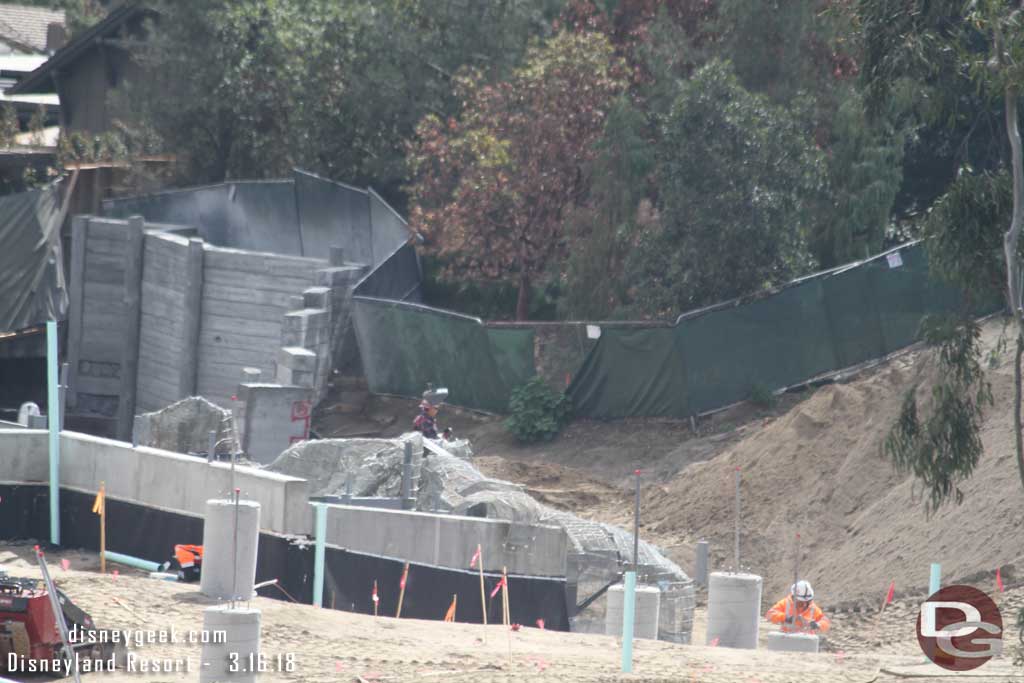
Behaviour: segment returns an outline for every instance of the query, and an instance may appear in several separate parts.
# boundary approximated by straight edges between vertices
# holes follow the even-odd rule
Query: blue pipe
[[[622,655],[622,673],[631,673],[633,662],[633,641],[635,614],[636,572],[630,571],[625,573],[624,600],[623,608]]]
[[[107,560],[146,571],[155,572],[160,571],[160,565],[157,563],[114,552],[105,550],[104,554]]]
[[[315,504],[316,512],[314,569],[313,604],[319,607],[323,607],[324,571],[327,507],[323,504]]]
[[[59,443],[60,422],[57,329],[55,321],[51,320],[46,322],[47,340],[47,387],[48,391],[47,420],[49,435],[49,493],[50,515],[50,542],[56,546],[60,546],[59,483]]]

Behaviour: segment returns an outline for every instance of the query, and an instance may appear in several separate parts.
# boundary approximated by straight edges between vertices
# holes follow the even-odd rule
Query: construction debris
[[[159,411],[139,415],[135,417],[134,433],[137,444],[180,453],[208,454],[211,431],[216,433],[216,455],[229,455],[238,449],[231,411],[223,409],[202,397],[194,396],[176,402]]]

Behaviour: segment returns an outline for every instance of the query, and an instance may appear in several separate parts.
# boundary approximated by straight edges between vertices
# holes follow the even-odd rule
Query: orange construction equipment
[[[196,581],[200,578],[203,555],[203,545],[197,545],[179,544],[174,546],[174,559],[161,565],[161,570],[176,569],[179,581],[188,582]]]

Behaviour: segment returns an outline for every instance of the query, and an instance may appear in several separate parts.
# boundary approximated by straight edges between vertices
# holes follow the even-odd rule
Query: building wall
[[[282,337],[282,324],[286,313],[303,305],[291,300],[315,284],[317,270],[327,266],[326,260],[227,249],[206,244],[204,248],[202,296],[198,353],[198,371],[197,390],[200,395],[226,406],[243,378],[243,368],[252,367],[261,370],[261,381],[273,381]]]
[[[126,220],[77,217],[73,227],[68,349],[71,369],[71,392],[68,405],[74,416],[104,419],[111,427],[103,432],[127,440],[135,414],[162,408],[177,400],[199,394],[227,408],[245,378],[244,368],[259,368],[262,382],[275,381],[287,313],[306,308],[303,295],[327,269],[328,261],[215,247],[195,237],[185,237],[189,229],[145,224],[138,218]],[[321,376],[319,359],[314,357],[301,385],[313,387]],[[329,348],[313,348],[314,355],[329,363]],[[326,317],[329,312],[305,309],[305,317]],[[331,299],[331,290],[327,287],[319,298]],[[292,346],[303,346],[303,340],[295,340]]]

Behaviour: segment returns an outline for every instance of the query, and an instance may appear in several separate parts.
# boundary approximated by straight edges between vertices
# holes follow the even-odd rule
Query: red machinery
[[[47,591],[34,580],[0,577],[0,661],[5,670],[9,653],[15,653],[21,658],[42,660],[60,658],[62,651],[62,643],[59,629]],[[89,619],[89,629],[93,625]]]

